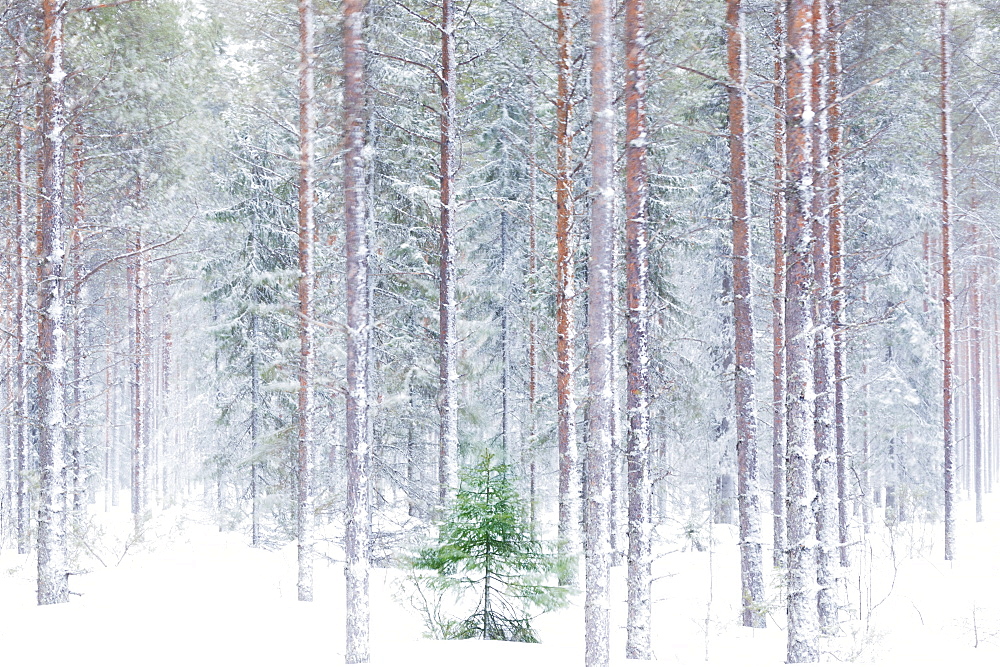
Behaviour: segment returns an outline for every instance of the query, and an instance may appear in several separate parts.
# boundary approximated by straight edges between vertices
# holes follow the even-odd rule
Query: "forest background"
[[[816,619],[789,620],[789,661],[816,659],[816,637],[834,626],[850,605],[833,593],[858,561],[857,547],[873,526],[951,521],[949,559],[962,549],[951,514],[956,493],[972,497],[978,521],[998,467],[1000,322],[996,291],[997,3],[903,1],[635,3],[521,2],[237,2],[230,0],[141,0],[94,3],[3,3],[3,370],[3,546],[39,557],[39,601],[66,596],[65,578],[100,513],[129,502],[137,535],[152,516],[185,498],[203,496],[221,529],[246,531],[254,546],[299,542],[299,596],[312,597],[307,567],[315,541],[343,542],[361,591],[369,564],[386,565],[417,536],[425,536],[457,485],[458,470],[488,449],[512,466],[532,524],[587,564],[578,581],[590,601],[608,593],[592,588],[613,564],[645,564],[630,576],[630,657],[649,657],[649,551],[678,540],[703,545],[711,524],[740,523],[745,623],[763,624],[762,573],[773,565],[789,575],[788,613],[796,616],[795,591],[819,590]],[[817,323],[785,337],[793,303]],[[816,129],[808,156],[796,154],[795,134]],[[787,293],[798,260],[804,277],[802,301]],[[815,250],[836,237],[815,224],[841,225],[840,247]],[[643,185],[633,185],[635,149],[641,149]],[[644,355],[645,384],[630,385]],[[795,359],[811,368],[796,386]]]

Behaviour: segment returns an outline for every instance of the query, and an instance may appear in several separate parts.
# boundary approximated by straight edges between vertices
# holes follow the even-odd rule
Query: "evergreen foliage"
[[[549,611],[565,605],[569,590],[565,587],[545,584],[546,579],[568,564],[556,558],[553,550],[533,535],[524,506],[514,487],[507,465],[497,463],[488,452],[478,464],[461,475],[461,487],[441,526],[437,544],[423,549],[412,562],[413,568],[436,571],[436,575],[427,582],[432,588],[465,593],[474,591],[477,599],[475,610],[463,621],[446,623],[445,638],[462,639],[476,638],[537,643],[538,639],[531,625],[531,610]]]

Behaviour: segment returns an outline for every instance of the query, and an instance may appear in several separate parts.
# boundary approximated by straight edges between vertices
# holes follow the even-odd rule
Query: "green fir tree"
[[[569,592],[565,587],[546,584],[546,580],[569,564],[560,561],[553,550],[534,536],[523,504],[510,477],[509,466],[497,463],[488,452],[479,464],[464,472],[456,499],[448,510],[436,545],[422,550],[413,562],[414,568],[436,571],[429,584],[439,590],[449,590],[461,593],[475,593],[477,600],[474,612],[462,621],[447,623],[445,638],[464,639],[476,638],[537,643],[538,639],[531,625],[532,616],[564,606]]]

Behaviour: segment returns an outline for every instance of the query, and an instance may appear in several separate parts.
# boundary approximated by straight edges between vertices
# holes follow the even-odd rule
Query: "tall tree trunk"
[[[785,238],[786,216],[785,192],[786,182],[785,75],[786,44],[784,8],[785,0],[779,0],[775,14],[775,30],[776,52],[774,64],[774,189],[772,196],[772,216],[774,255],[773,264],[772,323],[772,412],[772,503],[773,525],[773,563],[776,568],[783,568],[786,562],[785,493],[785,460],[786,428],[785,385],[786,381],[784,320],[785,312]]]
[[[827,59],[826,0],[813,0],[812,58],[811,63],[812,84],[811,91],[814,116],[811,127],[812,137],[813,186],[811,211],[813,236],[812,245],[814,280],[813,292],[815,321],[814,376],[815,405],[814,409],[815,447],[814,472],[817,496],[816,504],[818,609],[821,631],[830,633],[838,621],[833,569],[836,551],[837,531],[836,447],[834,425],[835,374],[833,349],[830,270],[829,197],[829,162],[826,107]]]
[[[454,493],[458,484],[458,421],[456,393],[457,369],[456,295],[455,244],[455,182],[457,139],[457,74],[456,70],[454,0],[442,0],[441,42],[440,117],[440,235],[439,240],[440,264],[439,287],[439,391],[438,404],[440,415],[439,490],[439,502],[443,506]]]
[[[875,500],[871,496],[872,489],[871,478],[871,470],[872,466],[869,430],[869,414],[868,410],[870,395],[870,387],[867,378],[868,372],[867,363],[862,363],[861,377],[864,383],[861,400],[862,404],[861,412],[862,432],[861,442],[862,448],[861,456],[863,464],[861,468],[860,489],[860,494],[863,502],[862,507],[862,521],[865,534],[869,534],[872,520],[872,508]]]
[[[586,667],[604,667],[609,664],[610,624],[610,505],[607,492],[613,424],[612,321],[614,278],[614,121],[611,54],[612,14],[610,0],[590,0],[590,19],[592,54],[591,81],[592,133],[590,255],[588,267],[588,300],[589,434],[586,453],[585,522],[586,589],[585,606]]]
[[[14,225],[16,260],[15,275],[15,371],[14,422],[15,426],[14,487],[15,518],[18,554],[27,554],[29,550],[30,518],[26,477],[30,439],[28,413],[28,393],[29,389],[28,362],[29,336],[27,314],[29,283],[28,269],[29,233],[27,215],[27,166],[25,140],[27,113],[22,91],[25,75],[23,22],[19,20],[14,28],[16,37],[15,41],[13,74],[14,146],[14,196],[15,218]]]
[[[834,368],[834,432],[836,459],[839,558],[841,567],[849,567],[849,534],[846,425],[845,420],[845,385],[846,379],[845,358],[846,348],[843,321],[844,299],[842,159],[841,92],[842,60],[840,43],[842,31],[839,0],[828,0],[828,83],[827,87],[829,170],[829,218],[830,272]]]
[[[628,607],[626,659],[652,660],[651,641],[651,538],[649,454],[650,440],[648,322],[647,284],[648,280],[647,230],[648,180],[646,161],[647,130],[645,98],[647,87],[646,32],[644,0],[626,0],[625,28],[626,180],[625,194],[626,216],[626,368],[628,429],[626,442],[628,515]]]
[[[298,210],[298,328],[300,343],[300,353],[298,373],[298,432],[296,457],[297,465],[297,519],[298,565],[297,589],[299,601],[313,601],[313,541],[312,530],[313,516],[310,462],[314,436],[313,421],[313,299],[314,279],[313,255],[314,217],[314,128],[315,124],[314,77],[314,21],[312,0],[298,0],[299,39],[298,96],[299,113],[298,124],[299,137]]]
[[[38,359],[37,397],[38,413],[38,446],[41,477],[37,535],[37,600],[39,605],[68,602],[66,536],[64,531],[65,463],[63,451],[65,440],[65,406],[63,372],[65,365],[64,339],[62,335],[64,298],[63,183],[64,173],[63,134],[65,127],[63,84],[66,74],[62,68],[64,6],[56,0],[42,0],[43,93],[41,124],[42,147],[40,209],[36,254],[37,267]]]
[[[251,519],[251,545],[255,547],[260,546],[260,507],[258,482],[260,476],[258,459],[260,444],[260,422],[262,407],[262,400],[260,383],[259,356],[261,348],[261,343],[259,335],[259,319],[256,312],[252,312],[250,316],[250,365],[251,387],[250,442],[250,456],[251,462],[250,469]],[[255,236],[253,243],[258,243]]]
[[[558,49],[556,115],[556,282],[557,430],[559,465],[558,492],[558,539],[560,555],[565,555],[574,549],[577,541],[576,460],[577,456],[576,409],[573,384],[575,334],[574,311],[575,245],[573,241],[573,185],[571,164],[572,138],[570,123],[573,108],[572,91],[572,0],[557,0],[557,33]],[[575,576],[571,573],[561,584],[575,584]]]
[[[538,438],[536,416],[537,384],[537,323],[536,300],[537,276],[537,188],[536,125],[537,119],[533,111],[530,115],[529,136],[529,223],[528,268],[526,279],[526,297],[528,304],[528,413],[528,436],[526,450],[529,490],[529,508],[531,525],[534,529],[537,525],[536,462],[536,451]]]
[[[938,0],[940,22],[939,27],[940,57],[940,93],[942,213],[942,298],[943,324],[943,423],[945,531],[945,560],[955,559],[955,524],[954,505],[955,501],[954,402],[953,392],[954,378],[952,269],[951,264],[952,155],[951,140],[951,105],[950,82],[951,64],[949,6],[948,0]]]
[[[744,627],[765,628],[759,487],[754,380],[755,373],[751,267],[751,241],[746,142],[748,125],[746,80],[747,70],[742,0],[727,0],[727,28],[729,123],[731,213],[732,221],[735,346],[735,397],[742,598]]]
[[[134,237],[133,258],[131,269],[132,303],[131,362],[133,446],[132,451],[132,482],[131,507],[136,533],[140,532],[146,507],[147,494],[146,479],[146,466],[147,460],[146,443],[145,380],[143,370],[143,361],[146,351],[146,344],[144,322],[144,305],[146,287],[144,283],[143,248],[141,232],[136,232]]]
[[[503,461],[509,465],[516,465],[519,459],[514,445],[512,409],[514,400],[513,375],[509,320],[509,295],[504,292],[501,296],[502,300],[501,309],[501,442],[503,453]],[[510,223],[508,211],[501,206],[501,285],[508,285],[510,280],[508,262],[508,255],[510,251],[509,227]]]
[[[975,516],[977,522],[983,522],[984,460],[983,423],[983,393],[981,327],[982,321],[979,266],[974,259],[968,269],[970,301],[969,322],[969,352],[971,372],[969,386],[971,397],[971,436],[973,451],[973,468]],[[976,226],[973,222],[971,230],[971,250],[974,255],[979,252]]]
[[[81,295],[82,257],[83,247],[82,230],[85,214],[84,183],[84,149],[81,124],[78,120],[72,141],[72,211],[70,256],[72,265],[72,280],[67,291],[69,311],[71,319],[70,402],[67,412],[68,453],[70,458],[69,481],[67,487],[69,516],[71,529],[75,531],[82,523],[84,487],[83,460],[84,453],[81,449],[82,420],[81,415],[82,396],[81,385],[82,349],[82,320],[83,310],[80,305]]]
[[[344,122],[344,211],[346,242],[347,354],[346,451],[347,467],[347,499],[345,523],[346,624],[346,646],[345,659],[348,664],[369,662],[369,537],[370,533],[368,392],[369,314],[368,239],[364,149],[365,145],[365,123],[364,0],[343,0]]]
[[[786,123],[788,178],[786,190],[787,229],[785,241],[787,265],[785,323],[787,374],[787,451],[788,629],[787,663],[818,662],[818,618],[816,594],[815,518],[811,506],[815,496],[812,468],[815,455],[813,362],[814,356],[811,235],[812,145],[811,128],[813,113],[810,94],[812,13],[811,0],[789,0],[786,6],[787,46]]]

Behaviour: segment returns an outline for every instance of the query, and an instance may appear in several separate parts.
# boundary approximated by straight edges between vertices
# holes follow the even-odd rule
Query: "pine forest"
[[[1000,500],[1000,284],[1000,0],[0,0],[0,653],[13,664],[188,664],[563,665],[811,663],[1000,665]]]

